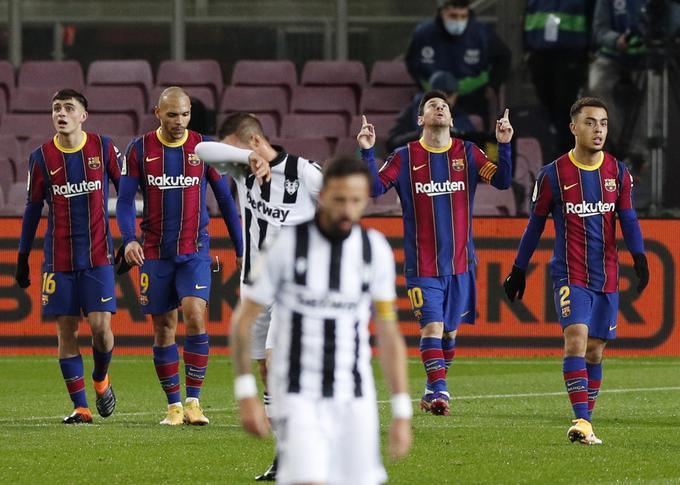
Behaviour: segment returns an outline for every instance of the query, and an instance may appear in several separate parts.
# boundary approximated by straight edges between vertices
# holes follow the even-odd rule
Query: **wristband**
[[[395,419],[410,419],[413,414],[413,409],[409,394],[407,393],[399,393],[392,396],[391,399],[392,417]]]
[[[257,390],[256,381],[254,375],[250,374],[244,374],[237,377],[234,382],[234,393],[237,400],[253,397],[257,396]]]

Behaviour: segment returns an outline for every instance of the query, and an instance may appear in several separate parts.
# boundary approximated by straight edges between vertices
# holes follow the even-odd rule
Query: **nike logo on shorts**
[[[113,297],[103,298],[103,297],[100,299],[102,303],[105,303],[111,300],[112,300]]]
[[[207,284],[206,286],[196,284],[195,287],[196,290],[206,289],[207,288]]]

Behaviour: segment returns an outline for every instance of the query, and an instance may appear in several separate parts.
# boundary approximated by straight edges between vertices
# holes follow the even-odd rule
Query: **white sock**
[[[275,439],[278,440],[278,435],[275,422],[272,418],[274,415],[274,406],[272,397],[266,392],[264,392],[263,397],[263,402],[265,410],[265,413],[269,420],[271,429]]]

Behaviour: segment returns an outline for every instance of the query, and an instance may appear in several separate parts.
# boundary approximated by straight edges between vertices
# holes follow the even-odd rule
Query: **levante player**
[[[514,132],[508,118],[508,109],[496,125],[496,137],[499,144],[499,162],[495,164],[473,143],[451,137],[452,117],[445,93],[432,90],[423,96],[419,108],[418,124],[424,128],[422,138],[396,150],[378,172],[372,149],[375,142],[374,128],[364,118],[362,128],[357,138],[364,157],[373,173],[372,196],[378,196],[393,187],[397,190],[403,211],[404,229],[405,271],[408,292],[415,315],[421,326],[420,352],[427,376],[426,390],[421,400],[421,408],[434,414],[449,415],[449,397],[446,381],[447,373],[455,354],[455,339],[460,323],[474,324],[476,309],[475,269],[476,263],[471,224],[475,190],[479,182],[488,183],[501,190],[510,187],[512,170],[510,141]]]
[[[208,183],[215,195],[239,259],[244,251],[238,213],[226,179],[202,162],[195,153],[195,146],[206,138],[187,128],[191,115],[190,97],[180,87],[169,87],[161,93],[155,112],[160,124],[159,128],[133,140],[128,149],[122,172],[121,185],[116,211],[123,242],[125,263],[140,266],[140,300],[144,313],[152,315],[154,333],[153,358],[157,374],[168,401],[167,415],[160,423],[166,425],[204,425],[210,423],[198,403],[208,362],[209,342],[205,322],[205,314],[211,283],[208,225],[209,217],[206,206],[206,192]],[[183,407],[180,394],[179,353],[175,338],[180,304],[186,331],[183,353],[185,366],[186,400]],[[134,197],[139,186],[142,192],[144,203],[141,244],[136,238]]]
[[[570,129],[575,139],[575,148],[542,169],[538,176],[532,199],[532,209],[528,225],[522,238],[512,271],[503,284],[509,300],[521,299],[524,293],[526,272],[531,257],[538,244],[548,216],[552,214],[556,233],[554,251],[550,264],[556,310],[564,335],[563,377],[576,419],[566,433],[571,441],[586,444],[602,444],[593,432],[592,415],[602,380],[602,358],[607,343],[616,337],[618,302],[619,269],[616,242],[616,214],[619,220],[625,242],[633,257],[635,271],[639,279],[637,290],[640,294],[648,284],[649,275],[641,231],[632,200],[632,178],[624,164],[603,150],[608,130],[608,112],[603,102],[596,98],[581,98],[570,109]]]
[[[81,312],[87,319],[91,329],[94,366],[92,377],[96,394],[96,407],[102,417],[109,417],[114,411],[116,399],[109,381],[108,369],[115,340],[110,327],[111,315],[117,311],[113,267],[113,244],[109,229],[107,207],[109,180],[118,189],[120,174],[120,155],[110,138],[82,131],[82,126],[87,118],[87,99],[80,93],[71,89],[62,89],[52,97],[52,118],[56,135],[32,152],[29,158],[28,199],[23,218],[16,277],[19,286],[26,289],[30,284],[28,259],[45,200],[49,207],[47,228],[44,239],[44,255],[41,303],[43,317],[56,317],[58,333],[58,355],[62,374],[75,409],[63,422],[67,424],[92,423],[92,417],[86,396],[83,363],[77,340]]]

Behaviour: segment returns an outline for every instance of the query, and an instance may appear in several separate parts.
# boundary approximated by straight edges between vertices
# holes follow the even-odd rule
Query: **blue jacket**
[[[414,31],[406,56],[406,63],[409,72],[416,82],[426,91],[429,87],[427,81],[434,72],[442,70],[452,73],[458,80],[458,88],[460,96],[465,96],[489,85],[496,89],[504,82],[508,74],[511,58],[511,51],[492,29],[477,21],[472,11],[466,29],[461,36],[453,36],[446,31],[439,13],[435,18],[419,24]]]
[[[596,4],[593,22],[593,34],[594,42],[599,50],[599,54],[615,59],[624,64],[633,67],[642,61],[646,51],[644,46],[640,27],[641,19],[641,10],[648,0],[599,0]],[[620,35],[628,33],[628,48],[626,52],[621,52],[616,49],[616,42]]]

